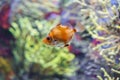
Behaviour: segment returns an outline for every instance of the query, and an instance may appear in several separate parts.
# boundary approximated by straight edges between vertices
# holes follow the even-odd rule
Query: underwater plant
[[[88,55],[93,57],[92,58],[92,59],[99,62],[97,58],[101,58],[105,59],[106,65],[105,64],[103,65],[108,66],[108,64],[110,68],[114,69],[119,72],[120,71],[119,67],[120,62],[120,58],[119,54],[120,50],[120,45],[119,47],[120,39],[119,35],[120,33],[120,1],[118,0],[74,0],[72,1],[67,3],[65,6],[68,6],[68,8],[66,8],[63,16],[62,17],[63,20],[66,19],[65,22],[66,22],[70,19],[75,21],[75,23],[78,24],[79,22],[83,25],[84,29],[83,33],[86,29],[90,35],[91,35],[93,39],[92,39],[89,47],[91,47],[87,54]],[[108,73],[114,73],[110,70],[108,70]],[[82,26],[78,25],[75,26],[78,27],[78,26],[82,27]],[[100,67],[102,67],[100,63],[99,66]],[[94,55],[96,55],[97,56],[91,56]],[[109,79],[111,80],[113,78]],[[80,66],[82,65],[81,63]],[[66,16],[65,14],[66,12]],[[77,43],[76,45],[78,45]],[[105,69],[107,69],[106,67]],[[91,53],[92,51],[92,54]]]
[[[71,62],[74,60],[75,56],[69,52],[67,48],[62,49],[57,47],[46,46],[46,45],[42,43],[42,39],[44,35],[45,36],[52,26],[51,22],[48,22],[44,20],[40,21],[36,20],[32,23],[35,23],[33,26],[30,20],[32,20],[31,19],[27,17],[23,17],[25,18],[19,18],[18,21],[12,23],[12,27],[9,29],[12,34],[13,34],[15,38],[15,42],[13,44],[13,52],[15,60],[16,65],[19,70],[20,71],[16,70],[21,73],[21,72],[24,73],[23,71],[24,71],[28,72],[32,70],[30,67],[31,64],[36,70],[32,72],[37,72],[39,74],[38,78],[42,78],[43,76],[60,75],[62,76],[73,75],[75,71],[77,68],[76,66],[77,62]],[[38,67],[33,65],[38,65]]]
[[[91,33],[92,38],[96,39],[100,42],[95,45],[92,44],[92,47],[93,51],[97,51],[101,57],[105,59],[107,63],[106,66],[107,66],[111,67],[112,71],[113,69],[118,72],[120,71],[119,67],[120,61],[119,57],[120,58],[119,54],[120,50],[120,45],[119,47],[120,39],[119,35],[120,29],[119,30],[120,22],[119,24],[120,18],[120,1],[118,0],[89,0],[91,1],[85,0],[76,0],[73,2],[79,3],[81,8],[80,11],[80,15],[81,13],[84,17],[80,16],[83,18],[81,18],[81,22],[85,27],[85,28],[89,33],[90,35]],[[114,78],[109,77],[108,80],[114,80]],[[99,77],[100,79],[101,80],[105,80],[103,79]],[[110,72],[114,73],[113,72],[109,70],[109,72]],[[117,79],[119,80],[119,75]]]

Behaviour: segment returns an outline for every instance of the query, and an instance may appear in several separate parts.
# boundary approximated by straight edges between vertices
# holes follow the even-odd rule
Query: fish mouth
[[[46,39],[43,39],[42,42],[46,44],[50,44],[49,43]]]
[[[53,43],[45,39],[44,39],[41,41],[45,44],[50,45],[55,45]]]

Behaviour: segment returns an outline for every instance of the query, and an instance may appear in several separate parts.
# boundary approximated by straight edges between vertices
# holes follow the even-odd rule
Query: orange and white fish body
[[[73,36],[76,31],[77,30],[68,26],[63,26],[65,25],[58,24],[56,27],[52,28],[50,32],[48,33],[47,37],[44,38],[43,41],[45,44],[59,46],[64,46],[62,47],[67,46],[68,46],[70,41],[71,41],[71,40]]]

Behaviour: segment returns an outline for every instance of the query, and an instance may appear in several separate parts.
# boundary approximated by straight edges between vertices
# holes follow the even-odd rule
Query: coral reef
[[[58,80],[113,80],[119,80],[120,78],[120,40],[119,33],[120,35],[120,0],[43,0],[45,1],[39,0],[1,0],[0,3],[0,74],[1,80]],[[73,27],[77,29],[77,31],[71,42],[70,46],[66,48],[62,48],[50,46],[48,46],[42,43],[42,38],[47,35],[51,28],[60,23],[65,24],[70,23]]]

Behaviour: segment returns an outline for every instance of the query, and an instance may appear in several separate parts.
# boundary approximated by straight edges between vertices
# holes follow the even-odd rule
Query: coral
[[[0,73],[1,73],[5,75],[4,80],[11,80],[14,76],[15,75],[11,65],[10,60],[2,57],[0,57]]]
[[[97,76],[99,80],[107,80],[105,79],[110,80],[119,80],[120,78],[120,77],[111,77],[107,71],[103,68],[101,68],[101,72],[102,70],[104,74],[103,77],[99,76],[100,75]],[[111,69],[111,72],[115,72],[119,74],[120,74],[120,72],[114,69]]]
[[[92,60],[93,60],[97,61],[100,57],[101,58],[105,59],[106,65],[104,66],[108,66],[108,64],[110,68],[114,68],[115,70],[119,72],[119,54],[120,48],[119,46],[120,40],[119,36],[120,32],[119,25],[120,27],[119,19],[120,21],[120,13],[119,15],[120,6],[119,8],[120,1],[116,0],[73,0],[73,1],[68,3],[66,6],[71,6],[66,9],[65,8],[66,14],[67,15],[63,15],[63,21],[66,17],[67,19],[64,21],[66,22],[70,20],[74,20],[77,22],[75,22],[77,29],[81,29],[82,34],[86,29],[88,31],[88,32],[92,37],[93,38],[92,41],[94,42],[90,43],[90,49],[87,54],[87,56],[90,56]],[[110,70],[107,71],[112,73],[114,73]],[[102,67],[100,64],[97,66]],[[97,43],[95,43],[95,40],[97,40]],[[76,45],[78,45],[77,42],[76,43],[75,41]],[[72,47],[69,47],[72,49],[73,45]],[[80,23],[81,25],[78,24]],[[80,26],[81,28],[78,27]],[[85,29],[85,30],[82,30],[83,29]],[[81,42],[80,40],[79,42]],[[105,69],[107,69],[106,67]]]
[[[119,11],[120,7],[119,6],[119,1],[114,2],[109,0],[97,0],[99,1],[95,0],[91,1],[83,0],[75,0],[75,2],[79,3],[82,8],[80,10],[82,15],[85,15],[83,16],[88,17],[87,20],[88,21],[82,21],[86,19],[85,18],[81,18],[81,22],[85,27],[85,28],[93,38],[98,40],[99,42],[99,43],[95,45],[91,44],[92,46],[93,51],[97,51],[101,57],[102,56],[105,59],[107,63],[106,66],[108,66],[108,64],[111,68],[115,68],[115,70],[119,72],[119,62],[120,62],[118,58],[119,58],[119,53],[120,49],[119,44],[120,39],[119,36],[119,19],[120,21],[119,16],[120,16]],[[109,76],[108,77],[109,73],[107,76],[108,80],[114,80],[114,78],[113,78]],[[105,71],[102,67],[102,69],[105,74],[106,77],[106,75]],[[101,79],[99,80],[103,80],[102,77],[98,77]],[[111,72],[113,71],[108,71]]]
[[[11,34],[8,29],[10,27],[10,23],[9,19],[10,15],[9,17],[10,12],[10,8],[11,4],[10,5],[11,0],[7,1],[5,0],[1,0],[0,3],[0,56],[7,57],[12,57],[10,45],[10,41],[13,40],[13,36]]]
[[[5,1],[0,1],[1,4],[0,5],[1,6],[0,9],[0,27],[2,27],[4,29],[8,29],[10,26],[10,21],[9,20],[10,16],[8,15],[10,15],[11,3],[10,4],[11,0],[8,1],[4,0]]]
[[[31,77],[35,80],[39,80],[40,77],[41,79],[42,80],[53,80],[59,77],[60,80],[62,80],[61,77],[65,79],[68,79],[64,76],[69,75],[70,75],[69,79],[67,80],[89,80],[97,80],[97,78],[101,80],[107,79],[110,80],[115,80],[119,79],[120,63],[120,45],[119,47],[120,41],[119,35],[120,33],[120,5],[119,7],[120,1],[118,0],[44,0],[46,1],[38,0],[10,0],[7,2],[12,1],[11,6],[7,4],[5,6],[1,6],[4,2],[5,1],[6,2],[8,0],[1,0],[0,3],[0,14],[1,19],[0,26],[4,28],[4,29],[8,29],[9,25],[12,27],[8,30],[11,32],[15,39],[16,40],[12,42],[12,45],[10,49],[12,48],[13,52],[12,66],[17,78],[21,80],[26,80],[26,76],[31,79]],[[59,23],[64,24],[69,23],[79,31],[76,34],[71,42],[71,45],[67,48],[62,48],[62,49],[57,47],[47,46],[46,45],[42,43],[42,39],[48,32],[53,27]],[[9,40],[5,40],[5,44],[0,44],[0,46],[1,50],[0,55],[7,54],[4,51],[1,46],[6,45],[10,46],[9,45],[11,44],[7,41]],[[6,32],[1,29],[1,34],[0,36]],[[2,37],[0,43],[4,42],[4,37]],[[79,60],[79,64],[77,64],[78,62]],[[4,47],[7,49],[9,48]],[[4,7],[4,12],[3,10]],[[10,22],[11,24],[8,23]],[[9,49],[8,52],[10,51]],[[0,64],[3,65],[5,64]],[[75,70],[78,69],[77,71]]]
[[[74,71],[77,69],[76,64],[77,66],[77,62],[73,63],[71,62],[74,60],[75,56],[68,51],[67,48],[61,50],[61,48],[49,46],[47,46],[44,44],[42,42],[43,35],[46,35],[48,28],[50,31],[50,26],[52,26],[52,24],[46,21],[37,21],[39,20],[34,21],[34,22],[37,27],[35,28],[34,29],[32,23],[30,23],[30,18],[26,17],[25,18],[21,18],[17,21],[19,22],[14,22],[12,23],[12,27],[9,29],[10,31],[14,36],[16,40],[15,41],[13,49],[13,53],[15,57],[15,63],[17,64],[16,66],[22,65],[22,69],[25,71],[29,71],[29,68],[30,64],[34,64],[34,63],[38,64],[37,73],[44,76],[55,75],[55,74],[60,75],[73,75]],[[47,27],[43,27],[43,25],[45,26]],[[37,31],[37,29],[39,30],[41,31]],[[23,64],[20,64],[21,63]]]
[[[59,5],[60,1],[58,1],[50,0],[52,1],[46,0],[47,2],[47,3],[40,0],[26,0],[28,1],[22,0],[14,0],[11,7],[11,13],[10,18],[11,16],[11,21],[13,21],[22,16],[23,17],[27,16],[32,18],[35,19],[40,19],[40,20],[44,19],[44,17],[47,13],[52,12],[58,12],[59,10]]]

